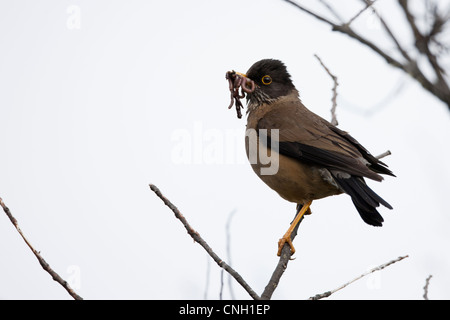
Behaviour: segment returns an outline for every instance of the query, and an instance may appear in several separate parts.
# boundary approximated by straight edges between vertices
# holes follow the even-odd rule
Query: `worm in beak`
[[[248,94],[254,92],[256,87],[255,83],[251,79],[247,78],[245,74],[233,71],[228,71],[226,74],[226,79],[228,80],[229,84],[230,95],[231,101],[228,109],[231,109],[234,103],[236,107],[237,117],[240,118],[242,117],[241,108],[244,109],[242,102],[239,100],[245,98],[246,93]],[[239,88],[242,90],[239,92]]]

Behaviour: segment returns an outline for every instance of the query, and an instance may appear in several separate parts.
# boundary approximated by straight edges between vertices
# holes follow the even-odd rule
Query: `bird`
[[[328,121],[306,108],[300,99],[299,92],[295,87],[284,63],[276,59],[263,59],[253,64],[246,73],[232,72],[236,84],[242,88],[246,95],[247,105],[247,131],[254,130],[258,137],[256,142],[259,153],[250,162],[253,170],[265,184],[278,193],[283,199],[297,204],[297,215],[284,235],[278,242],[278,257],[285,243],[290,246],[291,255],[296,252],[290,236],[305,214],[311,214],[310,208],[312,201],[335,195],[344,194],[349,195],[357,211],[364,222],[373,226],[382,226],[383,218],[377,210],[380,205],[392,210],[391,205],[371,189],[365,182],[365,178],[381,182],[384,175],[395,176],[387,165],[372,155],[369,151],[347,132],[340,129]],[[262,174],[261,169],[268,165],[260,158],[262,151],[278,158],[277,171],[272,174]],[[252,141],[247,135],[245,146],[248,159],[252,159],[252,150],[257,150],[251,145]],[[233,81],[229,80],[231,89]],[[229,71],[227,78],[231,77]]]

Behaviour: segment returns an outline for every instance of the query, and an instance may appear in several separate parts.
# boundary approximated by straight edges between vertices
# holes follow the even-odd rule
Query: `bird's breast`
[[[267,185],[278,193],[284,199],[291,202],[304,204],[308,201],[323,198],[332,195],[336,195],[342,193],[334,181],[327,169],[315,167],[301,161],[281,154],[273,150],[267,148],[265,144],[261,142],[259,136],[256,138],[249,133],[246,137],[246,150],[247,156],[254,171]]]

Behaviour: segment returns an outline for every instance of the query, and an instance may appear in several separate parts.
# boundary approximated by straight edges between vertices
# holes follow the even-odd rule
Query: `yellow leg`
[[[303,216],[308,210],[312,202],[313,201],[310,201],[303,205],[303,206],[300,211],[297,215],[287,231],[283,237],[279,240],[278,245],[278,251],[277,255],[280,256],[284,245],[286,242],[289,244],[291,251],[291,255],[295,253],[295,249],[292,242],[291,237],[292,232],[300,221]]]

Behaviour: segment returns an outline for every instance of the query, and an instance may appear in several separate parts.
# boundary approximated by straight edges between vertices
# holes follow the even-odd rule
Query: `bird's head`
[[[243,107],[239,99],[246,97],[248,106],[247,113],[257,108],[263,104],[270,104],[280,98],[293,92],[298,93],[293,84],[290,76],[284,63],[279,60],[273,59],[263,59],[253,64],[246,74],[233,71],[227,72],[226,77],[229,82],[230,90],[232,93],[232,99],[229,108],[231,108],[235,101],[239,119],[241,116],[240,109]],[[242,93],[238,92],[241,87]]]
[[[255,90],[247,95],[247,102],[251,105],[259,106],[264,103],[270,104],[277,99],[290,93],[295,89],[290,76],[284,63],[279,60],[273,59],[263,59],[253,64],[247,72],[246,77],[255,83]]]

